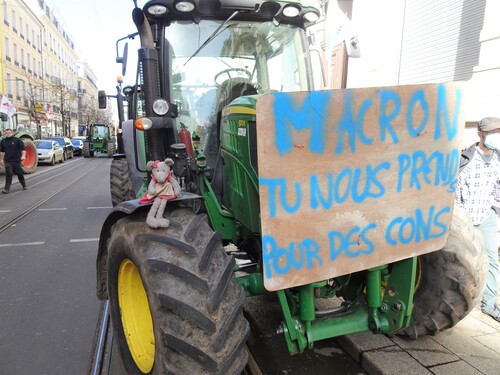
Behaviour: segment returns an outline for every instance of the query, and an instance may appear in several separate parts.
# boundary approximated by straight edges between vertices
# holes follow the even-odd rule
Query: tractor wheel
[[[110,171],[110,189],[111,193],[112,205],[114,206],[124,201],[131,200],[136,198],[135,194],[132,188],[132,183],[129,175],[128,168],[128,163],[126,159],[114,159],[111,164]]]
[[[113,156],[116,152],[116,148],[114,143],[111,142],[107,144],[107,150],[108,158],[114,157]]]
[[[438,251],[423,255],[418,258],[417,276],[413,312],[409,326],[402,332],[414,340],[423,335],[433,335],[439,332],[452,327],[468,315],[481,299],[485,283],[488,264],[483,249],[483,244],[480,232],[474,227],[468,214],[463,208],[455,207],[448,240],[444,248]]]
[[[38,162],[38,158],[36,146],[32,140],[28,138],[21,138],[25,145],[26,155],[25,159],[22,163],[22,169],[25,174],[30,174],[35,172]]]
[[[84,141],[83,143],[82,150],[82,154],[84,158],[89,158],[94,155],[91,155],[90,147],[90,143],[88,141]]]
[[[242,313],[244,291],[235,284],[232,269],[235,261],[226,255],[219,234],[209,228],[206,215],[196,215],[189,209],[171,209],[167,206],[170,227],[166,229],[151,229],[145,223],[146,213],[137,213],[121,219],[114,225],[108,245],[108,293],[110,300],[110,314],[115,335],[125,368],[131,374],[240,374],[247,362],[246,340],[249,333],[249,325]]]

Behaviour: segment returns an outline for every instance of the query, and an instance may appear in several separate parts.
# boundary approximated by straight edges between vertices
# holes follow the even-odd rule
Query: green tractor
[[[37,167],[38,159],[37,149],[34,141],[35,139],[33,135],[23,130],[18,128],[15,124],[9,123],[9,118],[4,113],[0,113],[1,117],[0,122],[0,132],[3,136],[4,130],[11,127],[14,131],[14,136],[22,140],[25,144],[26,156],[25,160],[22,163],[23,172],[26,174],[34,173]]]
[[[94,157],[94,153],[106,153],[110,159],[115,154],[116,150],[116,146],[114,138],[111,135],[111,130],[107,125],[103,124],[92,124],[87,127],[87,131],[86,138],[83,143],[82,152],[84,158],[89,158]]]
[[[140,38],[136,84],[118,89],[117,99],[128,103],[128,120],[122,119],[118,131],[118,151],[111,166],[111,186],[114,208],[102,226],[97,259],[97,292],[99,299],[108,300],[113,333],[125,367],[130,374],[240,374],[248,362],[246,343],[251,328],[242,311],[245,297],[269,295],[283,315],[273,332],[279,332],[291,355],[311,349],[317,341],[364,330],[379,334],[402,334],[414,338],[451,328],[472,310],[482,295],[486,265],[479,238],[465,212],[454,206],[454,185],[459,163],[461,139],[461,85],[446,84],[343,90],[313,91],[311,62],[305,28],[320,18],[320,10],[299,1],[205,0],[152,0],[131,14]],[[171,226],[156,230],[145,223],[151,204],[139,204],[151,178],[145,163],[173,159],[173,175],[182,187],[182,194],[168,203],[164,214]],[[126,50],[116,61],[126,64]]]

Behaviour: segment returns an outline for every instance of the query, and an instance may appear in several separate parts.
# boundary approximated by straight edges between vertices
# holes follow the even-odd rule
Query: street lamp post
[[[43,108],[41,104],[37,103],[35,104],[34,105],[34,110],[35,120],[37,132],[37,138],[40,139],[42,138],[41,131],[41,126],[39,116],[39,114]]]

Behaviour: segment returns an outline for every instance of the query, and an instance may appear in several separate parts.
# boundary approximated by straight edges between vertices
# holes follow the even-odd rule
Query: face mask
[[[493,133],[495,134],[490,134],[486,136],[484,140],[484,144],[487,148],[492,150],[496,149],[500,149],[500,133]]]

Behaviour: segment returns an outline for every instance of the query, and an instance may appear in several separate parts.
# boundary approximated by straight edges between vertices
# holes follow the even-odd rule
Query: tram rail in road
[[[7,221],[0,224],[0,234],[7,229],[13,224],[32,212],[49,200],[91,173],[100,166],[95,164],[95,167],[89,170],[78,178],[68,181],[67,183],[60,186],[56,189],[52,190],[46,195],[42,197],[35,203],[29,207],[18,213]],[[64,169],[60,171],[57,170],[47,176],[43,176],[52,171],[44,171],[44,173],[37,175],[30,175],[28,181],[40,177],[41,174],[44,178],[34,183],[29,185],[29,189],[33,189],[37,186],[47,182],[49,180],[51,180],[68,173],[68,169]],[[78,165],[74,165],[70,170],[78,168]],[[10,194],[14,193],[13,190]]]
[[[118,350],[113,345],[113,330],[110,323],[109,312],[109,301],[106,300],[102,302],[100,313],[96,330],[94,346],[92,353],[90,375],[123,375],[121,365],[121,359],[119,356]],[[249,357],[248,363],[241,375],[263,375],[257,363],[253,357],[247,346]]]
[[[0,372],[12,374],[59,373],[88,373],[90,366],[90,358],[95,336],[96,321],[100,314],[101,303],[95,295],[95,255],[97,251],[97,243],[103,220],[111,208],[109,189],[109,159],[97,158],[89,159],[77,158],[55,166],[40,167],[34,174],[25,175],[29,190],[23,191],[15,177],[9,194],[0,194],[0,267],[2,274],[2,290],[0,294],[2,322],[0,326],[4,340],[0,340]],[[0,186],[5,182],[5,175],[0,174]]]

